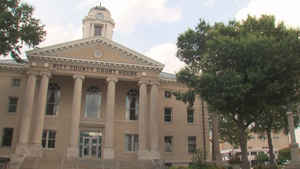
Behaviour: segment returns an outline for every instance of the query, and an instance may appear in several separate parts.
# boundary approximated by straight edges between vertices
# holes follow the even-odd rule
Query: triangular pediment
[[[44,57],[79,59],[101,62],[119,63],[123,64],[138,65],[159,67],[163,68],[164,65],[140,53],[134,51],[122,45],[108,39],[101,37],[94,37],[92,38],[82,39],[46,47],[34,49],[26,53],[29,59],[33,56]]]

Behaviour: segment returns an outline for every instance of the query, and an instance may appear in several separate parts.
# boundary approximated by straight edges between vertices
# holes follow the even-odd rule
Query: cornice
[[[27,64],[13,63],[1,62],[0,60],[0,71],[10,71],[24,73],[24,69],[25,71],[28,67],[28,65]]]
[[[48,56],[58,51],[60,51],[76,47],[81,47],[99,43],[110,47],[117,50],[121,51],[124,55],[131,56],[136,59],[142,61],[150,66],[156,66],[161,67],[162,70],[164,66],[163,64],[152,59],[142,54],[128,48],[122,45],[103,37],[97,36],[98,37],[94,37],[77,40],[46,47],[41,48],[37,48],[26,52],[27,55],[29,59],[33,56],[36,55],[41,56],[48,55]]]
[[[125,70],[131,70],[146,71],[144,70],[151,71],[160,72],[162,71],[162,67],[158,66],[152,66],[144,65],[132,64],[113,62],[99,61],[84,59],[77,59],[65,57],[44,56],[37,56],[33,55],[29,57],[32,61],[33,62],[39,61],[44,62],[55,64],[75,65],[79,65],[91,67],[111,68]]]

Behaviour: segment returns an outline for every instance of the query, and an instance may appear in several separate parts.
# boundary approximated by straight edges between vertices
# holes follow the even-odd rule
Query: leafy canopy
[[[19,50],[23,47],[24,43],[30,47],[34,47],[44,40],[46,33],[44,30],[44,26],[40,24],[40,20],[35,18],[32,16],[34,8],[26,3],[20,3],[20,0],[1,0],[0,3],[0,55],[5,55],[3,56],[9,55],[17,61],[23,61],[20,57],[21,51]]]
[[[242,120],[245,126],[249,125],[254,121],[249,119],[255,119],[259,113],[272,106],[288,105],[296,101],[297,95],[297,90],[299,86],[299,69],[300,49],[299,30],[285,27],[284,22],[276,25],[274,16],[263,16],[259,19],[249,16],[246,20],[240,22],[236,21],[231,21],[226,25],[222,23],[215,23],[212,27],[202,19],[194,31],[191,29],[180,35],[177,42],[178,49],[177,56],[188,65],[187,67],[177,74],[178,80],[186,84],[197,91],[206,101],[220,112],[236,119]]]

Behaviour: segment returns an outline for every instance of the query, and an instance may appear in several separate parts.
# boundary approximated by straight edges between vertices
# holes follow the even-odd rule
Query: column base
[[[68,146],[66,155],[67,159],[74,159],[79,158],[79,152],[78,147],[69,147]]]
[[[160,153],[156,151],[139,151],[138,154],[138,159],[141,160],[151,160],[160,159]]]
[[[43,151],[42,145],[40,144],[30,144],[29,147],[30,154],[29,152],[28,157],[42,157]]]
[[[19,143],[21,144],[17,144],[15,152],[10,155],[9,169],[19,169],[23,162],[26,156],[27,157],[30,153],[30,149],[28,144],[23,144]]]
[[[114,159],[114,149],[111,147],[104,147],[103,152],[103,159]]]

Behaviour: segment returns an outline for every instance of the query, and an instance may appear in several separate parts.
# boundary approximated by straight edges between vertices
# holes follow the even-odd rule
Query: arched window
[[[92,86],[88,88],[86,92],[85,105],[85,110],[84,117],[91,118],[98,118],[100,117],[101,99],[101,93],[99,88],[95,86]]]
[[[61,97],[60,86],[56,83],[49,83],[48,88],[47,100],[46,115],[56,115],[58,111],[59,107],[60,97]]]
[[[126,120],[138,120],[138,116],[139,102],[139,97],[138,90],[136,89],[132,89],[128,91],[126,98],[126,114],[125,116]]]

